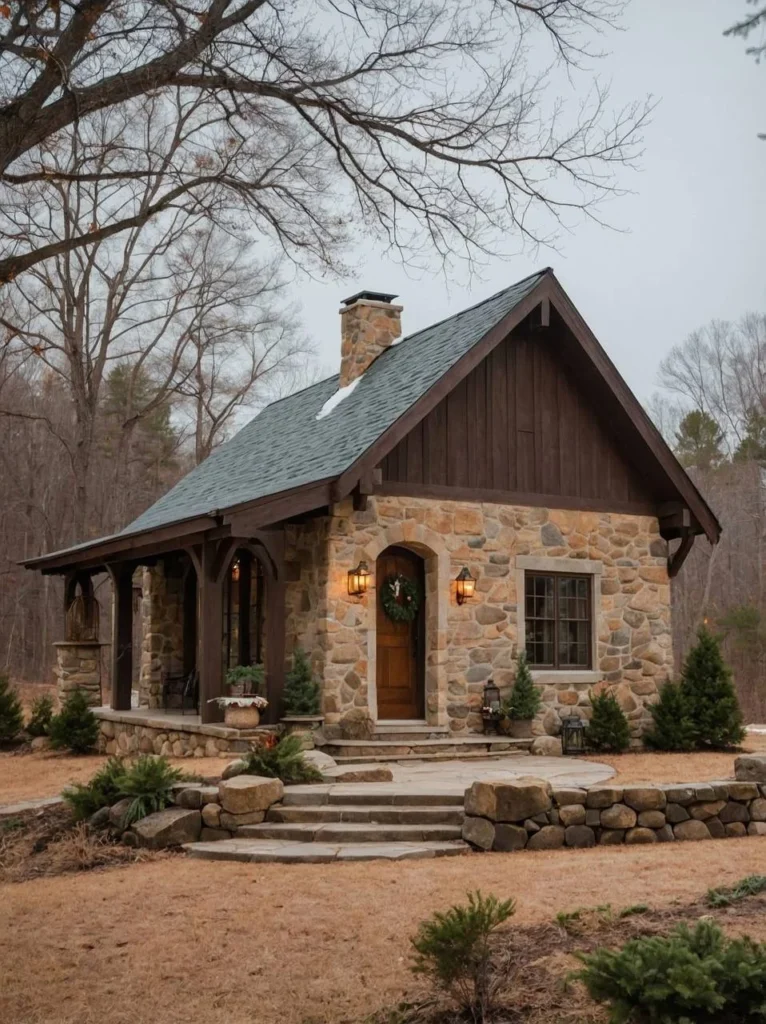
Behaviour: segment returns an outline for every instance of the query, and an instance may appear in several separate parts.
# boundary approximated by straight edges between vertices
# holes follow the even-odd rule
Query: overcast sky
[[[610,34],[604,42],[612,54],[597,66],[599,77],[611,79],[614,101],[623,102],[653,94],[660,102],[645,133],[645,151],[640,172],[621,171],[621,182],[634,193],[612,202],[601,212],[621,233],[582,221],[558,242],[558,251],[543,249],[513,259],[491,261],[480,279],[444,281],[442,276],[412,277],[393,261],[383,260],[373,247],[358,254],[359,274],[345,281],[304,282],[296,286],[306,326],[316,341],[323,369],[333,373],[339,364],[340,327],[338,312],[340,299],[362,288],[398,293],[406,335],[478,301],[542,266],[551,265],[568,293],[639,398],[645,401],[654,389],[658,362],[671,346],[713,318],[735,319],[747,311],[766,311],[766,264],[763,241],[766,236],[766,144],[756,134],[766,130],[766,69],[745,55],[742,41],[722,37],[722,32],[745,8],[744,0],[631,0],[623,20],[624,31]]]

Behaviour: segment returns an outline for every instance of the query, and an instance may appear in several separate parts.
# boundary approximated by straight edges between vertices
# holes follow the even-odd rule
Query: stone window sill
[[[534,681],[540,683],[589,683],[594,684],[600,681],[603,677],[603,673],[595,670],[552,670],[546,669],[536,670],[532,669],[531,674]]]

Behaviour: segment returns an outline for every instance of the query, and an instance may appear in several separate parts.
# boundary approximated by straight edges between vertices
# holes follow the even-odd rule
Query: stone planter
[[[315,745],[314,734],[320,730],[324,722],[324,716],[320,715],[313,716],[307,715],[289,715],[281,718],[280,722],[284,725],[285,735],[294,734],[301,735],[303,749],[313,749]]]
[[[508,726],[506,734],[517,739],[527,739],[532,737],[532,720],[526,719],[506,719]]]
[[[243,707],[231,705],[225,707],[224,716],[224,724],[229,727],[241,729],[251,729],[257,727],[260,722],[260,710],[254,706],[247,706]]]

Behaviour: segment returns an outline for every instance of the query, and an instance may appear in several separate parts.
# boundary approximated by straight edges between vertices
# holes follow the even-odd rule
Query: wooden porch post
[[[223,711],[216,704],[208,702],[213,698],[223,695],[223,586],[218,544],[207,541],[202,546],[200,564],[199,589],[199,645],[198,666],[200,682],[200,713],[203,724],[223,721]]]
[[[131,710],[131,701],[133,650],[133,593],[132,588],[133,566],[124,562],[108,567],[113,589],[112,648],[111,697],[111,707],[115,710]]]
[[[266,723],[277,723],[282,715],[282,705],[285,675],[285,603],[286,597],[284,547],[285,539],[283,530],[273,530],[259,536],[263,543],[264,535],[268,540],[268,551],[273,569],[266,575],[265,589],[266,619],[265,623],[266,643],[266,654],[265,661],[268,707],[265,718]]]

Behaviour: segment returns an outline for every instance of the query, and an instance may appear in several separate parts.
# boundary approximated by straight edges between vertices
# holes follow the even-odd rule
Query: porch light
[[[578,716],[574,715],[562,718],[562,750],[563,754],[575,754],[584,752],[585,748],[585,724]]]
[[[348,593],[352,596],[363,596],[368,589],[370,574],[366,561],[360,561],[357,567],[348,572]]]
[[[240,563],[238,558],[233,561],[231,569],[231,578],[233,582],[238,582],[240,578]]]
[[[468,568],[464,566],[456,578],[456,599],[458,604],[461,605],[467,600],[473,597],[475,589],[476,580],[471,574]]]

